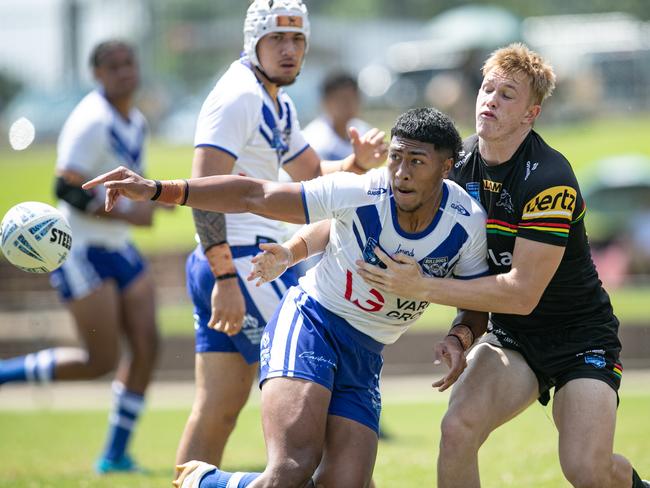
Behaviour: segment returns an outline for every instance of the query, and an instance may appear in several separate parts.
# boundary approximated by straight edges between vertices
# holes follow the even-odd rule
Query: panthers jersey
[[[464,142],[464,155],[452,170],[451,178],[468,191],[487,211],[488,260],[491,274],[507,273],[510,269],[515,241],[518,237],[566,248],[559,267],[532,313],[528,316],[505,314],[492,314],[492,321],[500,327],[516,329],[545,329],[585,323],[612,323],[613,314],[608,295],[603,289],[591,257],[584,222],[586,207],[570,163],[559,153],[546,144],[535,131],[531,132],[508,162],[489,167],[478,152],[478,138],[475,134]]]
[[[145,118],[139,110],[132,108],[127,119],[120,115],[99,90],[88,94],[75,108],[66,121],[58,140],[57,155],[57,169],[74,171],[89,178],[110,171],[121,165],[128,167],[138,173],[142,173],[146,124]],[[129,224],[122,220],[99,218],[76,209],[64,201],[59,201],[59,208],[70,224],[74,237],[75,245],[84,243],[93,244],[115,249],[124,247],[129,239]],[[95,189],[97,201],[103,203],[105,190],[102,185]],[[132,203],[126,199],[118,199],[118,206],[128,206]]]
[[[213,147],[232,155],[236,160],[231,174],[273,181],[278,181],[280,167],[294,159],[307,149],[308,145],[301,133],[295,107],[289,96],[281,88],[277,96],[277,105],[257,78],[246,61],[242,59],[233,63],[228,70],[219,80],[204,103],[198,119],[195,137],[195,147]],[[256,243],[256,235],[278,241],[283,239],[284,231],[280,223],[250,213],[225,215],[229,245],[250,245]]]
[[[441,204],[429,226],[420,232],[410,233],[400,227],[387,168],[380,168],[363,175],[336,173],[302,183],[307,221],[332,219],[329,243],[319,264],[300,279],[300,287],[327,309],[346,320],[355,328],[379,342],[386,344],[392,343],[427,309],[428,302],[386,293],[370,286],[357,274],[355,262],[362,259],[371,264],[382,266],[374,251],[377,246],[390,256],[400,253],[416,259],[425,275],[442,278],[453,277],[470,279],[487,273],[485,226],[485,214],[481,207],[455,183],[443,179]]]

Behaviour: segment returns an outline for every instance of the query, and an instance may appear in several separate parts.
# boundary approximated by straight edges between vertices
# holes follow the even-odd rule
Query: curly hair
[[[436,150],[442,152],[446,152],[456,161],[462,148],[462,139],[451,118],[433,107],[411,109],[399,116],[396,120],[391,130],[391,137],[400,137],[433,144]]]

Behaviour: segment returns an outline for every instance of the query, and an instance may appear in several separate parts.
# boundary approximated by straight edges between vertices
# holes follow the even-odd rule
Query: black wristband
[[[159,198],[162,191],[162,184],[160,180],[154,180],[154,182],[156,186],[156,190],[155,194],[151,197],[151,201],[154,201],[158,199]]]
[[[447,337],[452,337],[456,338],[461,346],[462,349],[465,350],[463,343],[461,339],[461,338],[454,334],[447,334],[446,338]]]
[[[187,179],[184,179],[185,186],[184,191],[184,196],[182,201],[179,205],[184,206],[186,203],[188,199],[189,193],[189,183]]]
[[[237,273],[227,273],[225,274],[216,276],[215,279],[216,281],[220,281],[233,278],[237,278],[238,277]]]

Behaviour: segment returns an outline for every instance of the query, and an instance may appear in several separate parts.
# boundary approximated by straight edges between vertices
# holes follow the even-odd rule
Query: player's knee
[[[450,410],[444,416],[441,423],[441,442],[440,440],[441,449],[445,449],[451,452],[460,452],[460,448],[466,449],[474,446],[477,450],[480,445],[481,429],[479,424],[470,416],[459,410]]]
[[[234,430],[241,410],[241,405],[235,405],[231,402],[218,402],[212,401],[208,398],[203,398],[202,401],[195,401],[191,414],[192,418],[208,432],[212,432],[216,435],[229,434]]]
[[[152,363],[155,361],[158,354],[160,339],[157,327],[153,326],[143,327],[137,330],[133,335],[131,343],[134,356],[137,356],[142,359]]]
[[[571,460],[563,460],[562,467],[565,476],[572,486],[579,488],[599,488],[611,486],[612,470],[612,463],[594,459],[585,459],[578,456]]]
[[[371,472],[367,473],[361,471],[357,469],[339,469],[322,471],[322,466],[318,467],[318,472],[314,477],[314,486],[318,488],[334,486],[343,488],[346,487],[353,487],[366,488],[374,485],[371,484],[372,479]]]
[[[268,467],[266,473],[268,476],[269,482],[268,486],[280,488],[302,488],[310,481],[318,465],[318,461],[304,455],[299,458],[284,458],[280,464],[273,465]]]
[[[116,368],[118,361],[118,351],[109,348],[99,353],[94,353],[89,355],[87,360],[86,367],[88,374],[90,378],[96,378],[107,374],[111,372]]]
[[[609,474],[605,474],[601,475],[594,472],[585,472],[580,472],[565,474],[567,479],[574,488],[605,488],[611,486]]]

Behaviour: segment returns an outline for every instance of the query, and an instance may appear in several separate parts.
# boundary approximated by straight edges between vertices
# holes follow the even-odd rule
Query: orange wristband
[[[236,274],[236,270],[234,264],[229,244],[225,242],[211,247],[205,252],[211,271],[216,278],[226,275]]]
[[[156,181],[157,187],[156,195],[152,199],[163,203],[179,205],[185,205],[189,194],[189,184],[187,180],[179,179],[181,180],[168,180],[160,182]]]

